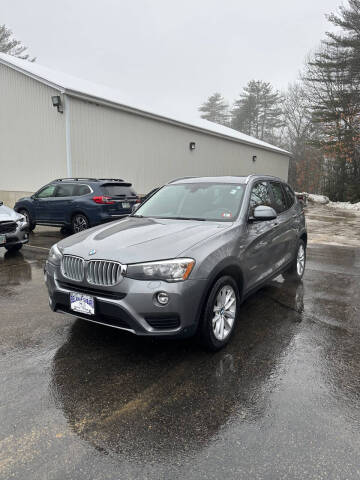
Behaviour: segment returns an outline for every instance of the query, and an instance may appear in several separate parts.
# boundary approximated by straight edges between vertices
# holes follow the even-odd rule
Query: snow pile
[[[305,192],[297,193],[297,195],[301,195],[307,199],[309,203],[313,204],[322,205],[326,205],[332,208],[337,209],[342,209],[356,211],[360,211],[360,202],[355,203],[345,202],[334,202],[330,201],[328,197],[323,195],[315,194],[309,194]]]
[[[330,201],[329,198],[323,195],[313,194],[307,194],[307,198],[310,203],[320,204],[322,205],[329,204]]]
[[[356,211],[360,211],[360,202],[354,203],[353,204],[349,202],[329,202],[328,206],[332,208],[336,208],[349,210]]]

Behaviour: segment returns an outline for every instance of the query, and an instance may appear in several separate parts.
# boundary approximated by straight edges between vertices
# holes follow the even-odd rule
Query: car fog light
[[[162,305],[166,305],[169,301],[169,298],[167,293],[165,292],[158,292],[156,296],[158,303]]]

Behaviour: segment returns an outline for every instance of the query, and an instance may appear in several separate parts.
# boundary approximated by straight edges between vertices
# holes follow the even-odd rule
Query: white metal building
[[[122,178],[132,182],[137,192],[144,193],[176,177],[196,175],[246,175],[252,173],[272,174],[287,180],[289,153],[276,147],[231,129],[201,119],[187,120],[173,118],[149,111],[139,106],[127,104],[117,91],[60,73],[36,64],[0,53],[0,198],[11,204],[25,193],[36,191],[39,187],[56,178],[73,176]]]

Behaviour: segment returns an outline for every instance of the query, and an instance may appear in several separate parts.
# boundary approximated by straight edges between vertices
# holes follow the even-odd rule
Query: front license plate
[[[94,315],[95,311],[94,304],[94,298],[91,296],[79,293],[74,292],[70,292],[70,305],[71,309],[77,312],[90,315]]]
[[[123,202],[122,204],[122,208],[127,209],[131,208],[130,207],[130,203],[126,202]]]
[[[0,236],[0,245],[2,245],[6,243],[6,236],[2,234]]]

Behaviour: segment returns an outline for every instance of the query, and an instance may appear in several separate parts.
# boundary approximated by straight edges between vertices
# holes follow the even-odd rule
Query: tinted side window
[[[73,195],[76,196],[82,196],[91,193],[91,191],[88,185],[75,185],[74,191]]]
[[[271,187],[274,199],[274,208],[277,213],[280,213],[284,211],[288,208],[286,199],[284,191],[280,183],[270,182]]]
[[[56,191],[56,197],[66,197],[73,196],[74,194],[74,185],[72,184],[59,184]]]
[[[49,185],[42,189],[36,196],[36,198],[46,198],[53,197],[56,187],[56,185]]]
[[[283,186],[285,190],[288,202],[288,208],[290,208],[294,205],[295,199],[295,195],[291,188],[287,184],[283,184]]]
[[[272,206],[271,198],[269,193],[268,186],[268,182],[259,182],[252,188],[250,200],[250,210],[249,214],[252,218],[254,211],[255,207],[262,205],[268,206]]]
[[[136,196],[136,195],[135,191],[129,186],[125,186],[120,184],[111,183],[113,184],[102,184],[101,188],[105,195],[110,196]]]

